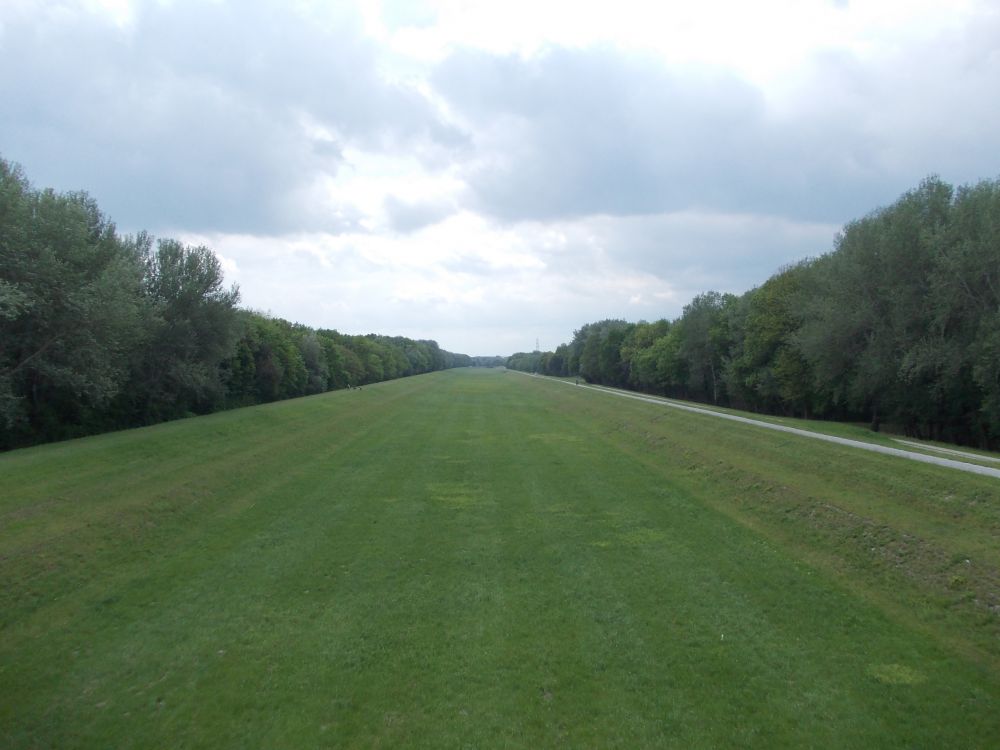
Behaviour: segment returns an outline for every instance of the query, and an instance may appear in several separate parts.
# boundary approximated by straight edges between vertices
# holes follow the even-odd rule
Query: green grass
[[[855,440],[989,467],[996,467],[1000,454],[990,451],[938,441],[924,440],[885,430],[876,432],[863,424],[791,417],[783,417],[702,403],[685,401],[600,385],[588,385],[592,389],[635,394],[672,403],[799,429],[816,433]],[[579,382],[579,378],[546,378],[566,382]],[[948,449],[944,453],[934,448]],[[951,451],[958,451],[963,455],[956,455]]]
[[[774,747],[994,747],[1000,725],[1000,482],[618,398],[510,373],[455,371],[0,455],[0,746],[9,747]]]

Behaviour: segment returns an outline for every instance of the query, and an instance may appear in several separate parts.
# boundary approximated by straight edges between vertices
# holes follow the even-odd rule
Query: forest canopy
[[[652,322],[600,321],[581,326],[571,341],[550,352],[517,353],[507,360],[510,368],[561,376],[580,376],[590,382],[769,413],[869,422],[874,430],[885,424],[912,436],[995,448],[1000,446],[1000,181],[987,181],[956,188],[932,176],[891,204],[844,226],[830,252],[781,269],[760,286],[740,296],[709,291],[694,298],[677,319]]]
[[[225,285],[220,261],[210,249],[147,235],[122,236],[86,192],[59,193],[33,188],[19,167],[0,159],[0,449],[149,424],[194,414],[300,396],[470,364],[469,356],[443,351],[435,341],[376,335],[345,335],[333,330],[317,330],[239,307],[239,288]]]
[[[846,224],[828,253],[780,269],[762,285],[741,295],[706,292],[695,297],[675,320],[642,321],[606,320],[585,324],[553,352],[520,352],[505,360],[508,367],[768,413],[868,422],[876,430],[884,424],[913,436],[990,447],[1000,446],[1000,181],[956,187],[931,177],[889,206]],[[210,249],[141,233],[122,236],[87,193],[35,190],[17,166],[0,159],[0,450],[364,384],[458,366],[500,364],[498,358],[473,358],[444,351],[433,341],[371,334],[360,336],[312,328],[239,307],[239,288],[225,285],[219,260]]]

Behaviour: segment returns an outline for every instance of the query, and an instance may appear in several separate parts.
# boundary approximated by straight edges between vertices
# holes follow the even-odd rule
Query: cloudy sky
[[[711,289],[742,293],[788,262],[827,251],[842,224],[890,202],[931,173],[957,185],[1000,176],[1000,3],[990,0],[688,0],[681,2],[554,0],[371,0],[355,2],[281,0],[5,0],[0,5],[0,157],[20,163],[35,186],[88,191],[125,233],[142,229],[211,247],[223,260],[228,279],[241,285],[244,305],[316,327],[432,338],[451,351],[486,355],[557,346],[583,324],[610,317],[634,320],[676,317],[695,294]]]

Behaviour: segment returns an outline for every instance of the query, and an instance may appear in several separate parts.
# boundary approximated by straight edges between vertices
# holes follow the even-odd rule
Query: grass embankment
[[[585,384],[590,389],[628,394],[694,408],[790,427],[820,434],[860,441],[882,446],[956,460],[992,468],[1000,464],[1000,453],[937,441],[914,438],[890,431],[875,431],[859,423],[842,422],[777,416],[702,403],[677,400],[642,392],[599,385]],[[548,380],[579,383],[579,378],[557,378],[549,377]]]
[[[604,746],[990,747],[1000,732],[1000,550],[1000,485],[991,480],[494,371],[458,370],[0,456],[0,628],[0,744],[11,747]]]

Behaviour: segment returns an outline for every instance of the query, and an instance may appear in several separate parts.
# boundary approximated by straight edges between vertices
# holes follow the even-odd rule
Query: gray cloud
[[[797,222],[765,216],[682,213],[625,217],[600,217],[584,221],[580,228],[586,233],[591,253],[598,252],[612,265],[650,274],[668,282],[678,291],[678,299],[671,305],[665,306],[661,315],[670,318],[680,313],[680,307],[696,294],[709,289],[728,292],[741,293],[761,283],[785,264],[825,253],[831,249],[839,225]],[[554,271],[568,263],[580,264],[578,252],[576,258],[566,257],[553,263]]]
[[[658,62],[608,49],[552,49],[539,58],[499,57],[472,51],[457,52],[437,69],[433,84],[469,123],[479,151],[464,172],[481,209],[504,220],[567,218],[598,214],[630,215],[692,210],[769,214],[817,222],[845,221],[892,199],[931,172],[959,182],[978,179],[984,163],[996,170],[997,131],[987,126],[999,113],[997,40],[977,26],[864,66],[851,56],[817,54],[791,107],[778,114],[758,89],[731,75],[708,70],[671,70]]]
[[[419,28],[432,25],[437,19],[437,14],[433,8],[425,6],[412,0],[381,0],[382,19],[388,29],[397,30],[403,28]]]
[[[446,202],[436,201],[406,202],[390,195],[384,200],[384,206],[393,230],[403,233],[408,233],[436,223],[447,217],[453,210],[453,206]]]
[[[427,72],[425,65],[366,36],[353,4],[253,0],[142,2],[126,28],[63,1],[0,3],[0,156],[20,162],[35,185],[88,190],[123,228],[206,236],[226,256],[247,303],[311,325],[432,337],[456,351],[488,353],[557,345],[585,322],[611,317],[675,317],[694,294],[709,289],[740,292],[760,283],[784,263],[829,250],[838,225],[894,200],[930,172],[956,184],[998,176],[1000,163],[1000,13],[979,13],[966,27],[929,31],[923,41],[876,49],[863,59],[844,51],[819,50],[787,81],[767,92],[720,68],[677,66],[615,48],[552,49],[531,59],[461,50]],[[453,211],[485,214],[496,221],[458,238],[448,260],[399,268],[363,251],[372,238],[418,261],[436,224]],[[383,7],[386,28],[433,26],[434,13],[396,0]],[[449,178],[440,202],[406,183],[420,168]],[[505,263],[461,248],[476,243],[540,261]],[[335,174],[344,206],[315,200]],[[328,257],[322,233],[345,235],[342,249]],[[371,219],[381,206],[389,220],[389,231]],[[398,160],[408,170],[395,185],[391,171]],[[434,104],[441,100],[452,119],[445,122]],[[352,169],[344,155],[361,152]]]
[[[274,233],[306,226],[338,231],[343,223],[290,200],[319,175],[336,173],[343,160],[340,151],[347,144],[381,151],[413,147],[413,143],[453,142],[457,134],[439,122],[424,99],[411,89],[385,82],[377,72],[377,50],[362,39],[356,17],[318,18],[292,12],[287,4],[266,2],[139,4],[132,27],[121,30],[102,17],[81,12],[45,15],[8,13],[0,40],[0,95],[5,103],[0,113],[0,150],[6,158],[22,162],[35,182],[65,189],[86,187],[113,217],[134,227]],[[304,122],[326,129],[328,135],[309,134]]]
[[[298,230],[357,231],[359,216],[309,205],[305,192],[318,178],[339,172],[345,147],[414,155],[433,170],[457,167],[469,184],[469,206],[504,221],[561,219],[606,214],[629,216],[693,210],[774,215],[815,222],[842,222],[889,201],[931,172],[957,183],[996,175],[1000,134],[1000,15],[976,18],[976,23],[864,64],[846,53],[817,53],[803,71],[792,105],[777,112],[761,91],[731,74],[705,69],[668,69],[662,62],[609,48],[553,49],[538,58],[502,57],[470,51],[457,52],[434,71],[432,84],[458,114],[465,131],[443,122],[417,89],[388,82],[378,72],[383,51],[362,35],[359,18],[349,9],[331,17],[281,2],[138,4],[133,24],[123,30],[94,14],[0,11],[0,154],[23,163],[34,182],[63,189],[86,187],[124,227],[270,233]],[[441,218],[442,207],[388,201],[386,205],[394,229],[406,233]],[[405,3],[387,15],[406,20]]]

